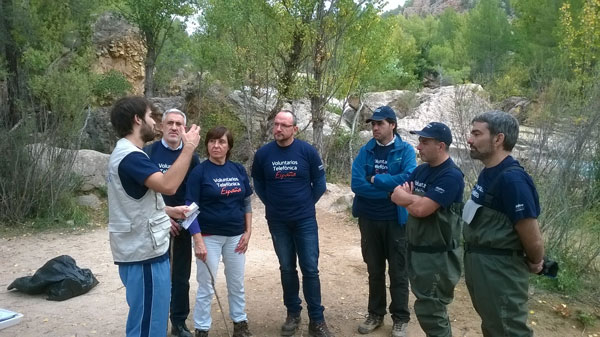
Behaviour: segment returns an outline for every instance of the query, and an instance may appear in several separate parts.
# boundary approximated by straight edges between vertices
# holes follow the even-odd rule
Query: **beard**
[[[155,137],[155,133],[152,127],[151,127],[146,123],[144,122],[142,127],[141,130],[141,136],[144,143],[152,141]]]
[[[472,147],[470,150],[469,154],[472,159],[481,160],[487,159],[487,158],[491,157],[492,153],[491,151],[487,151],[483,152],[478,151],[477,149]]]

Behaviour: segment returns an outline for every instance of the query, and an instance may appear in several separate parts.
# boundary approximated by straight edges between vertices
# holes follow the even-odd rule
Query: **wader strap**
[[[505,168],[498,174],[490,185],[485,194],[483,202],[483,206],[485,206],[489,208],[493,208],[491,206],[496,195],[498,194],[496,190],[496,186],[498,183],[500,179],[507,171],[518,170],[524,171],[524,169],[520,166],[516,165],[512,165]]]
[[[489,255],[514,256],[512,255],[520,256],[524,256],[523,250],[519,250],[505,249],[486,247],[469,245],[470,244],[464,243],[466,253],[471,253]]]

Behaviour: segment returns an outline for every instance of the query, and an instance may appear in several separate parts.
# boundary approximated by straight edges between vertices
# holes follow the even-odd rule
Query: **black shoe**
[[[248,327],[247,321],[242,321],[235,323],[234,321],[234,326],[233,337],[251,337],[253,336]]]
[[[195,329],[195,336],[193,337],[208,337],[208,331],[203,330]]]
[[[172,325],[171,334],[172,336],[181,337],[192,337],[192,333],[190,331],[186,326],[185,323],[173,323]]]
[[[372,332],[376,329],[383,325],[383,317],[381,316],[376,315],[372,314],[369,314],[366,318],[364,322],[360,324],[358,328],[358,332],[362,334],[368,334]]]
[[[301,317],[299,315],[297,316],[293,316],[288,314],[285,323],[282,325],[281,330],[281,336],[293,336],[299,325],[301,321]]]
[[[336,337],[333,333],[329,331],[328,327],[324,320],[320,322],[316,323],[312,322],[309,323],[309,337]]]

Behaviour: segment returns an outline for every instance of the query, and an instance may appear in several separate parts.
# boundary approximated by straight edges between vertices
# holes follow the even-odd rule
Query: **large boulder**
[[[76,151],[76,156],[72,168],[73,172],[83,179],[83,183],[81,189],[83,191],[89,191],[106,186],[107,168],[110,155],[91,150],[85,150]]]
[[[254,131],[261,130],[261,126],[265,123],[271,110],[275,105],[274,91],[270,91],[269,95],[264,94],[260,99],[251,95],[249,91],[234,90],[226,96],[232,105],[237,116],[244,123]],[[303,98],[287,102],[283,108],[293,111],[297,117],[297,124],[301,133],[301,137],[305,139],[312,139],[312,125],[311,104],[309,99]],[[337,125],[346,130],[349,130],[348,126],[340,121],[341,116],[328,110],[330,106],[341,109],[341,102],[332,99],[325,109],[324,115],[325,119],[324,122],[323,135],[330,136]]]
[[[91,69],[98,74],[103,74],[112,70],[116,70],[123,74],[133,88],[133,93],[139,95],[143,94],[144,90],[144,82],[145,74],[144,61],[147,50],[142,39],[138,28],[131,25],[120,15],[110,12],[104,12],[96,21],[93,26],[92,42],[95,46],[97,59]]]
[[[87,192],[99,188],[106,187],[107,169],[110,155],[91,150],[72,150],[55,147],[42,143],[37,143],[28,145],[29,155],[35,158],[38,163],[41,170],[51,170],[64,169],[65,163],[72,163],[71,167],[71,171],[82,179],[81,191]]]
[[[486,94],[480,85],[474,84],[464,84],[466,85],[448,86],[432,89],[425,89],[417,94],[417,98],[420,103],[411,114],[398,120],[398,130],[405,140],[415,145],[417,144],[417,137],[413,135],[409,136],[407,132],[411,130],[420,130],[430,122],[436,121],[446,123],[452,131],[454,140],[460,140],[470,133],[467,129],[470,125],[471,119],[477,114],[492,109]],[[453,142],[453,146],[459,145],[459,142]]]
[[[325,211],[330,212],[338,213],[348,211],[352,206],[354,195],[350,187],[346,185],[342,185],[327,183],[327,187],[326,191],[320,199],[316,206],[317,208]]]

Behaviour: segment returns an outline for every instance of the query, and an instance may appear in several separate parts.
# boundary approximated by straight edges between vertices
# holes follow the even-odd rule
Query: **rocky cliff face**
[[[452,8],[458,12],[463,12],[470,8],[474,5],[475,0],[414,0],[411,4],[405,7],[403,11],[403,14],[408,16],[413,15],[418,15],[423,16],[430,15],[439,15],[444,12],[448,8]]]
[[[146,48],[143,43],[138,29],[130,24],[117,14],[106,12],[100,16],[94,25],[93,30],[93,42],[96,47],[97,60],[93,67],[93,71],[100,74],[113,70],[121,72],[131,84],[133,88],[132,94],[142,95],[144,90],[144,79],[145,75],[144,62],[144,56],[146,53]]]

